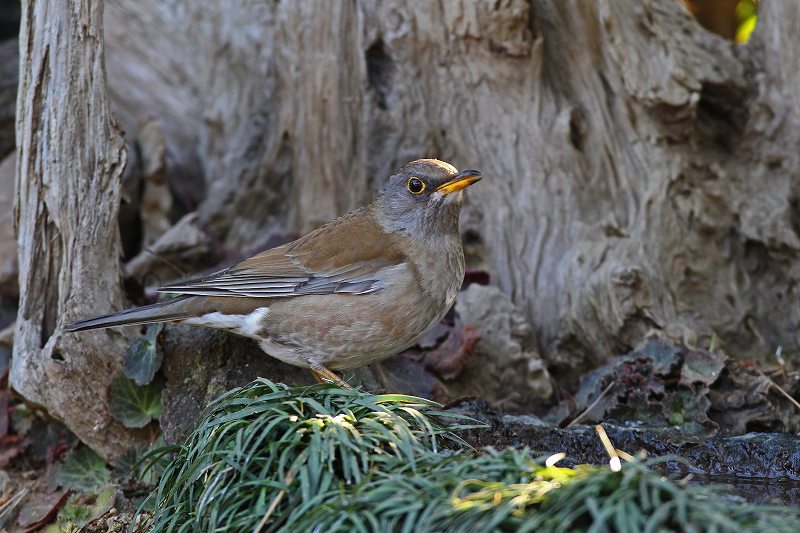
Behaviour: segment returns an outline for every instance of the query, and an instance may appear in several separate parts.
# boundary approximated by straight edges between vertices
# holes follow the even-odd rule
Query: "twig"
[[[760,369],[756,369],[760,375],[764,378],[769,381],[770,385],[774,387],[792,403],[800,410],[800,403],[787,392],[779,385],[768,376]]]
[[[259,533],[266,524],[271,516],[273,514],[285,493],[285,489],[282,489],[275,497],[264,515],[254,530],[254,533]],[[288,486],[293,481],[294,473],[290,470],[284,478],[285,485]]]
[[[30,490],[27,488],[23,488],[17,492],[0,506],[0,516],[3,520],[7,519],[10,514],[15,511],[17,507],[21,502],[27,495]]]
[[[576,424],[586,416],[600,401],[611,389],[615,384],[613,380],[589,406],[567,425],[566,428],[570,428],[572,426]]]
[[[158,260],[162,262],[176,271],[179,275],[183,277],[187,275],[185,271],[159,253],[155,252],[149,246],[142,251],[149,254]]]
[[[619,457],[627,462],[635,462],[636,458],[630,454],[624,451],[619,449],[615,449],[616,452]]]
[[[560,452],[550,456],[546,459],[545,464],[548,467],[553,467],[556,463],[560,461],[566,457],[566,453]]]
[[[610,469],[614,472],[619,472],[621,469],[621,463],[620,458],[615,448],[611,442],[604,428],[600,425],[596,425],[595,429],[606,451],[610,457]]]

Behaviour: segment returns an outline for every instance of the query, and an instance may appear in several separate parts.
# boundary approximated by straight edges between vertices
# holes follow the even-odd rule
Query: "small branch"
[[[152,256],[174,270],[180,276],[184,277],[188,275],[185,271],[175,264],[166,258],[160,253],[153,251],[151,247],[146,247],[143,251],[148,254]]]
[[[604,398],[611,389],[615,384],[613,380],[589,406],[566,426],[567,429],[578,423],[599,403],[602,398]]]
[[[619,449],[615,449],[616,452],[619,457],[627,462],[635,462],[636,458],[630,454],[624,451]]]
[[[614,472],[619,472],[621,469],[621,463],[620,458],[615,448],[611,442],[604,428],[600,425],[596,425],[595,429],[606,451],[610,457],[610,469]]]
[[[761,370],[757,369],[758,373],[764,378],[769,381],[770,385],[775,388],[800,410],[800,403],[787,392],[779,385],[775,382]]]

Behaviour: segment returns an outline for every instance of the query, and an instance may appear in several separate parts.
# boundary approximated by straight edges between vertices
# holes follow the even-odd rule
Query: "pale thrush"
[[[266,353],[289,364],[310,368],[317,378],[341,382],[331,370],[351,369],[382,360],[415,344],[441,320],[453,303],[464,279],[464,259],[458,227],[462,190],[482,177],[478,170],[457,171],[452,165],[435,159],[423,159],[407,163],[385,183],[372,203],[333,221],[295,241],[257,254],[227,269],[202,278],[162,287],[159,291],[182,295],[175,299],[69,324],[66,330],[77,331],[123,325],[171,322],[226,330],[255,339]]]

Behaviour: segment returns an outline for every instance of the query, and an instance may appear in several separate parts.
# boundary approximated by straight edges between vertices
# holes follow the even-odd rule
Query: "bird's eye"
[[[424,191],[426,187],[423,181],[416,177],[411,177],[408,181],[406,186],[408,191],[415,195],[419,195]]]

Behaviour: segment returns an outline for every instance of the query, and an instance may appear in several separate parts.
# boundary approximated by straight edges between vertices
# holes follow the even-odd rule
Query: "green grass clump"
[[[401,395],[373,395],[326,385],[293,388],[260,380],[222,396],[184,445],[164,448],[150,456],[155,460],[167,453],[175,453],[151,498],[153,531],[317,531],[321,532],[380,531],[426,532],[441,531],[578,531],[613,532],[667,531],[696,532],[798,531],[799,510],[785,507],[749,505],[725,495],[713,487],[685,486],[652,472],[645,463],[627,463],[620,472],[598,467],[561,468],[545,465],[527,450],[470,450],[444,423],[466,423],[465,419],[439,412],[437,403]],[[440,450],[440,440],[454,443],[459,450]]]
[[[154,531],[251,531],[263,521],[263,531],[274,530],[290,510],[333,488],[358,483],[374,469],[402,463],[415,469],[417,460],[437,451],[441,439],[465,445],[442,421],[443,417],[454,421],[458,417],[437,411],[438,404],[419,398],[401,395],[371,395],[327,385],[291,388],[262,379],[221,396],[210,406],[208,414],[183,445],[162,448],[149,457],[153,461],[170,452],[176,455],[167,467],[150,502],[156,505],[153,521]]]
[[[400,466],[388,472],[377,472],[354,488],[320,494],[292,512],[286,522],[285,531],[361,532],[388,531],[417,532],[585,532],[639,533],[644,532],[775,532],[796,533],[799,529],[800,512],[783,507],[751,505],[719,492],[715,487],[683,486],[648,469],[648,463],[627,463],[619,473],[607,468],[583,466],[573,469],[543,466],[531,458],[527,450],[508,449],[503,451],[487,450],[481,455],[463,453],[421,464],[416,471]]]
[[[651,467],[672,457],[645,462],[623,463],[621,472],[614,472],[608,468],[597,469],[590,475],[582,477],[564,489],[550,492],[537,511],[526,518],[518,531],[581,531],[629,533],[670,531],[685,533],[716,532],[736,533],[749,532],[770,532],[793,533],[800,530],[800,513],[797,509],[780,506],[756,505],[746,503],[741,499],[726,493],[723,488],[715,486],[686,485],[652,472]]]
[[[399,464],[387,471],[377,471],[355,487],[333,490],[318,495],[292,511],[286,522],[285,531],[366,532],[382,531],[423,532],[446,531],[465,532],[518,531],[529,517],[535,516],[535,507],[543,502],[550,493],[586,477],[597,470],[591,467],[573,469],[545,466],[531,458],[528,450],[509,449],[501,451],[486,449],[483,454],[463,452],[446,457],[430,455],[427,461],[420,461],[416,469]]]

